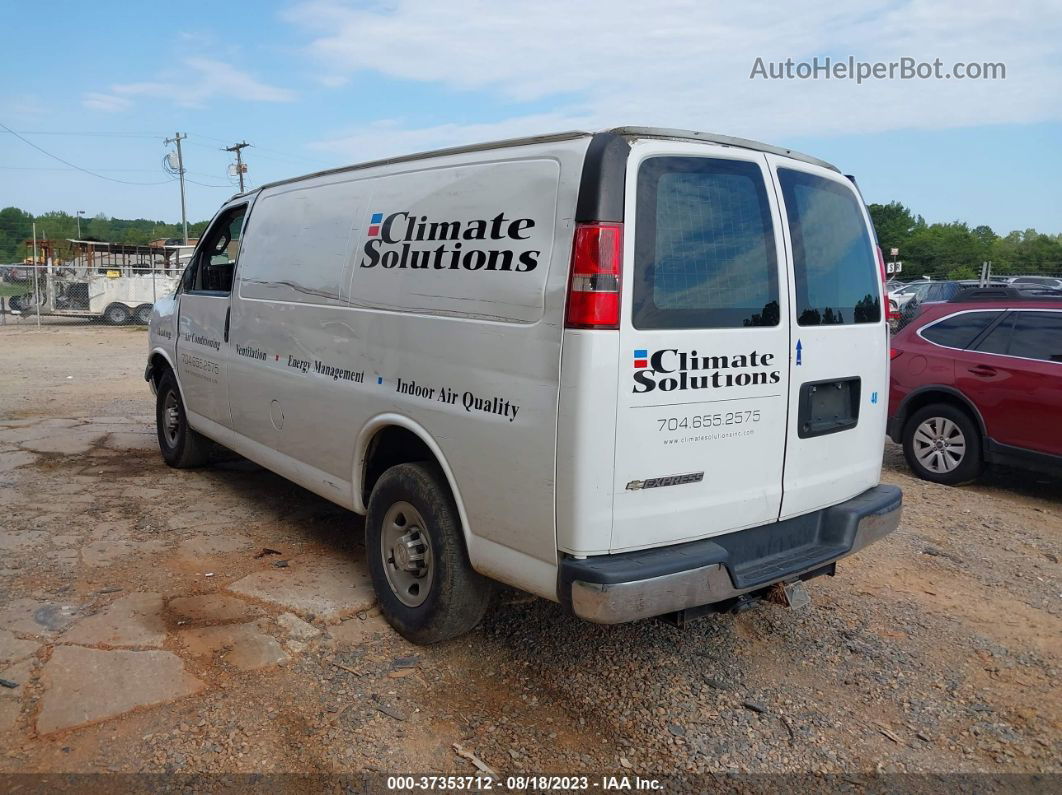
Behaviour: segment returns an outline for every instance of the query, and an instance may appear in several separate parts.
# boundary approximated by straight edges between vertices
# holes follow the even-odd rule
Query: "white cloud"
[[[350,161],[361,162],[445,147],[575,129],[588,129],[587,119],[559,114],[539,114],[511,118],[496,122],[482,123],[448,123],[425,127],[411,127],[397,119],[380,120],[321,141],[311,143],[310,148],[324,152],[334,153]]]
[[[94,110],[104,112],[119,112],[127,110],[132,107],[132,102],[127,98],[104,93],[92,92],[86,92],[82,94],[82,105],[89,110]]]
[[[133,106],[133,97],[147,97],[168,100],[182,107],[203,108],[213,99],[233,99],[241,101],[290,102],[298,96],[292,90],[267,84],[225,62],[205,57],[187,57],[181,63],[183,68],[170,71],[155,80],[117,84],[111,86],[109,93],[90,92],[83,95],[82,105],[91,109],[109,111],[125,110]]]
[[[394,3],[354,6],[339,0],[307,0],[294,6],[285,17],[309,35],[307,50],[329,76],[374,71],[399,79],[437,83],[452,89],[482,92],[511,103],[553,104],[548,119],[537,116],[509,119],[494,125],[503,130],[553,118],[565,128],[575,121],[597,127],[617,122],[702,129],[775,141],[798,135],[825,135],[907,128],[925,129],[1062,119],[1062,70],[1056,45],[1062,34],[1062,6],[1053,0],[866,0],[859,4],[822,0],[786,5],[760,0],[738,4],[728,0],[583,0],[543,0],[514,7],[491,0],[398,0]],[[863,83],[833,80],[749,80],[755,58],[807,60],[825,56],[884,62],[908,55],[921,60],[1006,62],[1007,80],[891,80]],[[432,147],[481,132],[484,125],[443,125],[409,130],[398,124],[387,134]],[[318,146],[341,146],[340,141],[372,143],[373,127]]]

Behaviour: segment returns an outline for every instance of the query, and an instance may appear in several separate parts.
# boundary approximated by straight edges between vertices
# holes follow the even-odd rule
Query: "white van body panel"
[[[619,328],[564,328],[573,237],[586,218],[582,190],[608,169],[589,155],[597,135],[577,133],[444,152],[323,173],[264,187],[228,201],[214,221],[220,225],[229,209],[246,205],[231,292],[178,291],[156,302],[150,330],[148,378],[166,363],[175,371],[190,427],[334,503],[365,514],[378,434],[410,434],[437,463],[452,491],[472,568],[490,578],[570,606],[589,620],[623,620],[739,596],[763,585],[756,572],[761,552],[774,557],[802,544],[792,576],[801,576],[886,534],[900,516],[896,494],[865,494],[878,483],[885,418],[887,332],[882,322],[801,328],[794,320],[793,254],[778,168],[797,169],[851,188],[843,177],[813,159],[751,142],[695,133],[626,129],[604,133],[626,153],[609,165],[614,210],[623,229]],[[758,216],[777,282],[776,321],[709,326],[638,326],[633,317],[642,165],[657,157],[728,163],[759,185]],[[859,425],[827,436],[801,439],[794,416],[803,383],[853,376],[862,379]],[[720,372],[742,377],[696,390],[676,383],[678,355],[726,359]],[[724,588],[723,547],[738,557],[743,528],[757,535]],[[609,561],[659,572],[635,583],[592,566]],[[781,522],[823,508],[837,509],[817,525]],[[786,540],[773,542],[769,533],[784,524]],[[793,356],[798,336],[805,352],[798,365]]]
[[[586,138],[436,159],[404,166],[328,175],[260,191],[247,222],[231,304],[230,402],[237,449],[337,503],[364,512],[363,455],[381,416],[401,417],[442,461],[461,510],[474,567],[537,593],[544,589],[541,565],[551,571],[549,593],[554,593],[557,549],[553,499],[561,335],[573,216]],[[410,268],[414,256],[437,255],[448,257],[483,251],[481,268]],[[488,220],[486,235],[514,232],[503,241],[463,239],[473,220]],[[435,228],[446,240],[418,240],[422,219],[426,238],[433,223],[463,222],[460,232]],[[392,268],[372,259],[392,252],[399,258]],[[512,260],[490,254],[511,244]],[[538,261],[531,270],[524,263],[530,251]],[[413,218],[412,240],[403,240]],[[394,212],[409,213],[390,222]]]

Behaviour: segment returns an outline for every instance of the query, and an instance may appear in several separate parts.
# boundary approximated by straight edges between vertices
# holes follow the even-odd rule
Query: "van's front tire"
[[[453,638],[470,630],[481,620],[487,608],[492,590],[491,582],[473,570],[468,560],[456,505],[445,478],[437,466],[423,462],[397,465],[384,472],[372,489],[366,520],[366,548],[370,574],[383,616],[406,639],[419,644],[429,644]]]
[[[156,415],[158,440],[162,456],[169,466],[180,469],[203,466],[209,460],[210,441],[194,430],[188,425],[182,398],[173,372],[168,371],[161,377],[157,390]]]

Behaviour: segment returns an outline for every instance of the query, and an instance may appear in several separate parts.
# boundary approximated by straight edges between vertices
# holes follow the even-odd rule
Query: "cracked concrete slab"
[[[158,448],[158,441],[154,433],[139,433],[125,431],[110,433],[103,445],[109,449],[122,451],[137,450],[149,450]]]
[[[34,641],[20,639],[13,633],[6,630],[0,630],[0,666],[16,662],[33,655],[40,648],[40,644]]]
[[[105,720],[137,708],[167,703],[201,691],[206,685],[185,670],[183,661],[173,653],[165,651],[98,650],[75,646],[58,646],[44,667],[41,676],[44,692],[41,709],[36,722],[38,732],[43,734]]]
[[[7,427],[0,429],[0,442],[19,444],[56,435],[66,429],[82,424],[77,420],[44,420],[42,421],[25,421],[25,424],[14,424],[21,421],[4,423]]]
[[[249,537],[236,533],[213,536],[209,535],[198,535],[183,541],[178,546],[178,553],[183,557],[194,560],[205,557],[227,554],[251,546],[252,542]]]
[[[35,462],[39,456],[29,451],[17,450],[18,451],[0,452],[0,472],[7,472],[12,470]]]
[[[112,541],[98,541],[85,545],[81,550],[81,559],[86,566],[95,567],[103,567],[111,565],[134,552],[140,555],[152,554],[167,549],[167,543],[162,540],[152,540],[140,542],[134,542],[127,540],[117,539]]]
[[[59,633],[75,621],[80,613],[77,605],[61,604],[21,597],[0,608],[0,627],[20,634],[39,636],[47,636]]]
[[[359,617],[347,619],[337,625],[328,627],[329,634],[337,646],[344,647],[357,647],[371,641],[378,636],[384,636],[395,632],[381,615],[376,610],[372,610],[363,620]]]
[[[133,593],[118,599],[99,613],[85,618],[60,637],[61,642],[92,646],[101,645],[115,647],[160,647],[165,640],[166,630],[161,615],[163,604],[162,595],[155,593]]]
[[[210,511],[204,510],[182,510],[173,512],[168,518],[167,525],[172,529],[176,530],[232,524],[239,524],[245,518],[245,513],[235,508]],[[208,538],[208,536],[202,536],[199,538]]]
[[[171,599],[166,607],[180,620],[190,623],[200,623],[246,621],[261,613],[260,609],[238,598],[225,594],[212,593]]]
[[[306,555],[292,558],[287,567],[265,569],[251,574],[228,586],[229,591],[282,607],[304,617],[315,617],[330,623],[370,608],[374,603],[375,597],[366,567],[358,561],[313,555]]]
[[[278,625],[285,629],[290,636],[298,640],[308,640],[316,637],[320,635],[321,631],[312,625],[291,613],[283,613],[277,619]]]
[[[246,671],[255,670],[285,662],[288,658],[275,638],[264,631],[264,621],[189,629],[180,632],[180,639],[187,651],[194,656],[209,657],[221,653],[221,659],[240,670]]]
[[[60,431],[59,433],[23,442],[21,446],[25,449],[40,453],[46,453],[70,455],[78,455],[86,453],[94,447],[105,435],[105,433],[72,431]]]
[[[44,543],[49,540],[49,534],[43,531],[35,530],[5,530],[0,536],[0,552],[22,552]]]

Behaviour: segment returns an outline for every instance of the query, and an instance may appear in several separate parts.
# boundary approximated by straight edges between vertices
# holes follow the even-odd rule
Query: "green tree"
[[[15,207],[6,207],[0,210],[0,263],[10,263],[19,262],[26,256],[24,241],[32,236],[33,215]]]
[[[913,215],[909,209],[899,202],[893,201],[886,205],[878,204],[872,204],[867,207],[875,227],[880,245],[883,251],[887,256],[892,248],[900,248],[901,258],[905,255],[906,244],[913,232],[926,224],[920,216]]]

